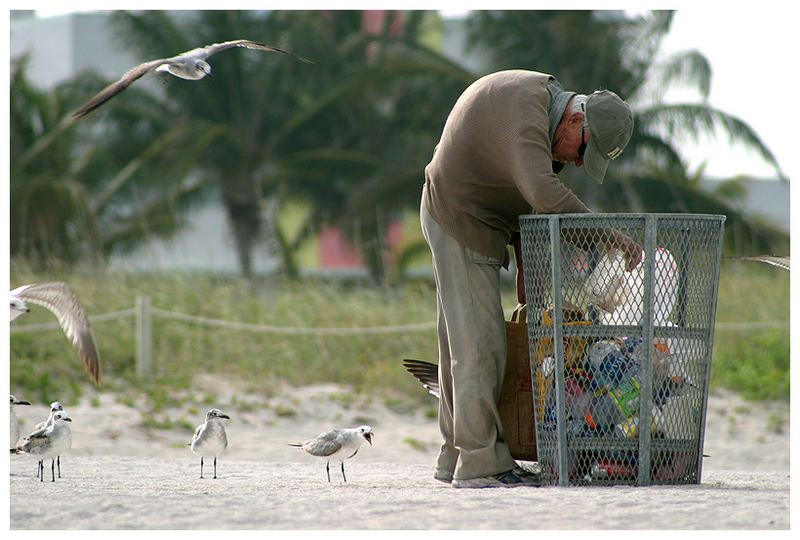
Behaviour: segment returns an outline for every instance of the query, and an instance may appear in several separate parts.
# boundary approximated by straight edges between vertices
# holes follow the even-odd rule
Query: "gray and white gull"
[[[9,423],[10,431],[9,444],[11,449],[15,448],[19,440],[20,434],[20,427],[19,422],[14,410],[16,405],[30,405],[29,401],[17,399],[14,395],[10,395],[10,414]]]
[[[56,413],[63,410],[63,406],[61,402],[55,401],[50,404],[50,411],[47,419],[36,424],[31,432],[36,432],[40,430],[44,429],[50,426],[54,423],[54,417]],[[60,456],[56,456],[56,463],[58,470],[58,477],[61,478],[60,461]],[[37,478],[40,471],[37,470]]]
[[[276,52],[292,56],[307,64],[313,62],[293,53],[270,45],[243,39],[239,39],[209,45],[193,49],[171,57],[157,59],[142,63],[129,70],[117,81],[110,84],[98,93],[79,109],[72,114],[73,118],[81,118],[102,105],[116,95],[124,90],[134,82],[149,72],[166,72],[180,78],[188,80],[198,80],[211,75],[211,67],[206,60],[215,53],[234,47],[242,47],[256,50]]]
[[[99,386],[101,378],[101,360],[89,322],[87,314],[76,296],[67,284],[62,282],[51,282],[36,284],[24,285],[10,291],[10,322],[30,311],[27,303],[40,305],[46,308],[56,315],[62,329],[71,342],[81,358],[92,380]]]
[[[67,423],[72,421],[65,411],[58,411],[53,416],[52,424],[34,432],[27,436],[17,450],[39,458],[38,467],[38,477],[43,481],[43,461],[51,458],[51,481],[55,482],[55,461],[57,457],[67,452],[71,447],[72,442],[71,431]]]
[[[230,417],[219,409],[213,408],[206,413],[205,422],[197,427],[192,440],[189,444],[193,453],[200,456],[200,478],[203,478],[204,457],[213,457],[214,473],[213,479],[217,479],[217,457],[227,448],[228,443],[225,429],[221,421],[223,419],[230,419]]]
[[[373,429],[367,425],[363,425],[356,428],[335,429],[320,434],[315,438],[302,443],[290,443],[290,446],[301,448],[311,455],[327,459],[326,468],[327,478],[330,483],[330,473],[329,468],[331,460],[341,461],[342,481],[346,482],[344,466],[344,461],[355,456],[364,440],[372,446]]]

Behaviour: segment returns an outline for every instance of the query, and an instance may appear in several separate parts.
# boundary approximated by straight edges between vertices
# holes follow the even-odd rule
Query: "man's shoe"
[[[446,483],[452,483],[453,479],[453,473],[445,469],[439,468],[437,467],[434,475],[434,479]]]
[[[532,471],[528,469],[518,466],[511,470],[518,477],[527,485],[538,487],[540,487],[541,483],[541,471]]]
[[[513,471],[511,470],[494,475],[468,479],[453,479],[452,486],[456,488],[476,488],[499,487],[539,486],[538,482],[533,482],[527,478],[523,479]]]

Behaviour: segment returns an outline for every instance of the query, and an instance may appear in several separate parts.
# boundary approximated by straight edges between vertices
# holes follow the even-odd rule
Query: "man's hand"
[[[636,267],[642,261],[642,250],[638,243],[616,230],[611,230],[611,238],[607,244],[607,248],[610,250],[615,248],[621,251],[627,262],[626,268],[629,272]]]

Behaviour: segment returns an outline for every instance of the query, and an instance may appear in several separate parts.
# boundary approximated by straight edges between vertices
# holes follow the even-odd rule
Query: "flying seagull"
[[[228,443],[225,430],[223,425],[220,419],[231,419],[219,409],[213,408],[206,413],[205,423],[197,426],[192,440],[189,444],[193,453],[201,457],[200,464],[200,478],[203,478],[203,457],[213,457],[214,473],[214,479],[217,479],[216,465],[217,467],[217,458],[227,447]]]
[[[326,469],[328,479],[330,483],[329,465],[331,460],[341,461],[341,470],[344,482],[346,482],[344,467],[344,460],[354,457],[365,439],[372,446],[373,429],[369,426],[363,425],[357,428],[335,429],[320,434],[315,438],[302,443],[290,443],[290,446],[301,448],[311,455],[327,459]]]
[[[264,44],[248,40],[240,39],[199,47],[172,57],[157,59],[142,63],[126,72],[120,79],[103,89],[72,115],[75,118],[83,117],[125,89],[142,76],[152,71],[165,72],[186,80],[198,80],[211,75],[211,67],[206,60],[215,53],[234,47],[242,47],[250,49],[283,53],[294,57],[305,63],[312,63],[311,61],[288,51]]]
[[[86,368],[95,384],[99,385],[101,377],[101,361],[89,323],[86,313],[75,295],[66,283],[60,282],[51,282],[38,284],[25,285],[10,291],[10,320],[12,321],[29,311],[28,302],[44,306],[56,315],[63,330],[74,346],[82,359]]]
[[[759,255],[757,256],[727,256],[724,258],[731,259],[749,260],[762,262],[790,271],[790,256],[779,256]]]

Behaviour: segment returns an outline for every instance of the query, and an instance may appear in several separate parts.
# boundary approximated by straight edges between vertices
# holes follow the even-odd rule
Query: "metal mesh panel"
[[[527,304],[537,448],[544,484],[574,485],[621,484],[635,485],[700,483],[701,463],[724,216],[655,214],[573,214],[520,217]],[[643,262],[631,271],[625,271],[625,259],[619,251],[606,248],[613,229],[635,240],[644,250]]]

